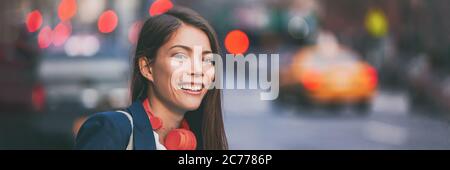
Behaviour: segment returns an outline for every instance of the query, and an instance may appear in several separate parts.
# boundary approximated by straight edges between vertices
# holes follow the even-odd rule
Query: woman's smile
[[[182,91],[184,93],[191,95],[200,95],[204,89],[204,85],[201,83],[186,82],[178,84],[177,89]]]

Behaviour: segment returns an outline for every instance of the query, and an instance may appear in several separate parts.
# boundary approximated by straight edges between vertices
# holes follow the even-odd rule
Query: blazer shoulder
[[[104,112],[96,113],[89,117],[81,127],[77,135],[75,143],[75,148],[78,149],[125,149],[128,143],[129,138],[131,134],[131,124],[128,118],[122,113],[115,111],[110,111],[108,112]]]
[[[122,126],[126,125],[130,127],[131,127],[131,125],[130,121],[126,115],[117,111],[109,111],[105,112],[102,112],[96,113],[89,117],[87,120],[92,119],[92,120],[107,121],[113,123],[118,126]]]

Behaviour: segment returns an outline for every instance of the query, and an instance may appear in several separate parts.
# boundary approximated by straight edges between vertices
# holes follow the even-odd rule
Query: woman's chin
[[[198,110],[197,109],[199,108],[200,104],[200,102],[183,102],[182,107],[183,108],[188,111]]]

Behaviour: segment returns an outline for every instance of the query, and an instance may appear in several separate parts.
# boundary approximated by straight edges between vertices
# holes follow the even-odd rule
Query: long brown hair
[[[140,101],[147,98],[148,85],[149,81],[143,77],[140,71],[138,62],[140,57],[146,57],[150,62],[154,61],[158,50],[183,23],[193,26],[201,30],[208,36],[210,43],[212,52],[216,54],[220,54],[219,46],[216,34],[212,27],[208,23],[208,22],[197,13],[187,8],[176,7],[163,14],[151,17],[147,19],[142,28],[139,37],[133,61],[133,69],[131,86],[132,102]],[[216,150],[223,150],[228,149],[222,114],[221,90],[217,89],[210,89],[206,94],[197,110],[186,113],[186,118],[195,134],[197,138],[198,145],[197,149]]]

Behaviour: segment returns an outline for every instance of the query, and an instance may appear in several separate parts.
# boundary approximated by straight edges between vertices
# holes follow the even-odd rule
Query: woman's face
[[[156,59],[151,65],[151,76],[153,87],[151,87],[158,98],[171,105],[171,106],[184,111],[189,111],[197,109],[200,105],[203,98],[207,91],[207,87],[211,84],[214,77],[214,71],[213,60],[210,43],[207,35],[201,30],[189,25],[182,24],[178,30],[174,32],[168,41],[158,50]]]

